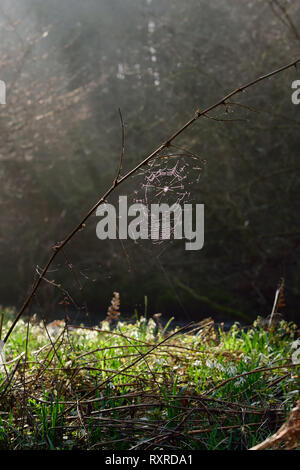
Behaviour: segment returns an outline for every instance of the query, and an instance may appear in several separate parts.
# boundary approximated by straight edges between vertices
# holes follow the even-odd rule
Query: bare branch
[[[122,167],[125,150],[125,130],[124,123],[120,107],[119,109],[119,113],[121,125],[122,133],[122,139],[121,150],[119,166],[116,178],[115,177],[114,183],[115,187],[117,185]]]

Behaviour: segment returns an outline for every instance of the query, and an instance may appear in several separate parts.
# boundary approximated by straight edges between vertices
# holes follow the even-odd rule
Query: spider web
[[[140,171],[136,178],[140,179],[133,193],[133,203],[142,203],[150,215],[151,204],[160,204],[165,203],[172,207],[173,203],[181,205],[191,202],[195,195],[195,190],[199,183],[203,168],[206,162],[195,154],[179,147],[172,146],[175,152],[159,155],[148,162]],[[170,241],[163,238],[163,236],[160,232],[158,239],[151,240],[152,244],[165,244]],[[181,221],[175,218],[171,226],[171,240],[176,226]]]

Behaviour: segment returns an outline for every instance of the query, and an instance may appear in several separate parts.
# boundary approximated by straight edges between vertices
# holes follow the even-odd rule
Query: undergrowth
[[[148,319],[141,317],[134,324],[116,320],[114,328],[109,321],[103,321],[95,328],[75,327],[59,321],[47,327],[45,323],[20,320],[2,352],[4,362],[0,371],[0,449],[99,449],[106,450],[145,449],[191,450],[198,449],[246,449],[255,445],[274,433],[286,419],[289,412],[298,397],[299,389],[298,366],[292,362],[292,344],[295,338],[296,326],[283,320],[269,330],[259,318],[247,330],[236,324],[228,331],[216,326],[211,318],[194,324],[185,329],[162,327],[158,317]],[[11,324],[13,313],[5,310],[2,337]]]

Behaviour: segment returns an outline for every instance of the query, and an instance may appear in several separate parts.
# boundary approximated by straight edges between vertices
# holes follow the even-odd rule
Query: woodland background
[[[296,58],[300,49],[300,1],[234,0],[100,0],[47,0],[2,0],[0,8],[0,79],[7,83],[7,105],[0,108],[0,304],[18,306],[34,279],[36,271],[47,259],[52,246],[66,235],[112,182],[118,166],[121,138],[118,108],[122,109],[126,130],[126,148],[123,172],[138,163],[199,109],[206,107],[237,87]],[[113,290],[120,293],[122,314],[161,312],[183,320],[217,315],[221,319],[246,319],[269,314],[279,278],[284,277],[286,288],[285,316],[296,321],[300,292],[300,204],[299,151],[300,107],[291,103],[291,82],[300,78],[300,70],[292,69],[261,83],[234,99],[239,105],[229,105],[211,114],[212,119],[201,119],[175,143],[201,157],[202,167],[200,181],[185,181],[190,193],[189,200],[205,204],[205,246],[200,252],[186,252],[181,241],[161,244],[110,241],[100,242],[96,236],[96,217],[77,235],[47,276],[69,292],[77,306],[82,307],[86,301],[91,315],[97,320],[105,315]],[[45,282],[36,298],[35,308],[50,318],[60,316],[64,292]],[[115,202],[119,194],[143,200],[145,172],[127,181],[110,200]]]

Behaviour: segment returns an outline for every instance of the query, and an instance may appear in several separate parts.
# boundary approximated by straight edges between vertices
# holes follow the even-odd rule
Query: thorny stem
[[[300,61],[300,57],[292,62],[269,73],[261,76],[234,90],[212,105],[202,111],[198,109],[193,117],[187,122],[168,139],[164,142],[155,150],[131,170],[126,173],[123,177],[119,178],[119,174],[121,170],[123,156],[124,140],[124,127],[121,113],[119,111],[122,127],[122,149],[118,173],[111,186],[91,209],[87,213],[80,222],[69,234],[65,239],[54,246],[52,255],[40,274],[31,291],[27,297],[7,333],[4,339],[5,344],[23,313],[27,308],[34,296],[40,284],[57,255],[68,243],[75,235],[75,234],[81,230],[85,223],[100,205],[104,203],[108,197],[115,189],[119,185],[124,182],[163,150],[169,147],[174,140],[200,118],[221,105],[226,105],[226,101],[233,96],[262,81],[286,70],[292,67],[296,67]]]

